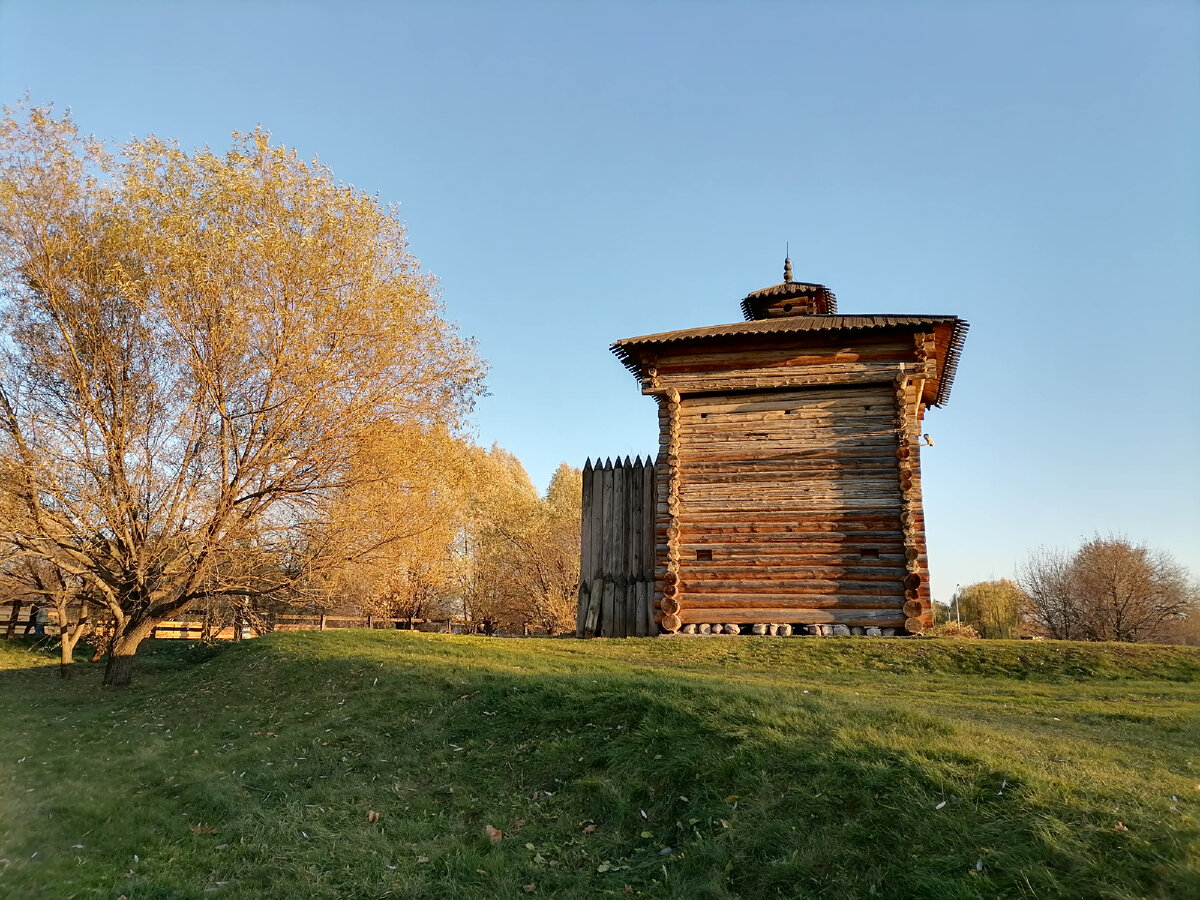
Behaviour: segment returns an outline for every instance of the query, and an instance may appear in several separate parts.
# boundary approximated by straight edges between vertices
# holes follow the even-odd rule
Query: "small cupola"
[[[793,316],[828,315],[837,313],[836,296],[823,285],[793,281],[792,261],[787,257],[784,262],[784,279],[781,283],[752,292],[742,300],[741,307],[746,320],[757,320]]]

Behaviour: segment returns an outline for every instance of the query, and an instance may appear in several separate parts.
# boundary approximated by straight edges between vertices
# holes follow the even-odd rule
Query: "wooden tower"
[[[635,337],[615,342],[613,351],[659,404],[660,437],[655,469],[653,621],[667,633],[693,626],[778,624],[894,628],[916,633],[932,623],[921,483],[922,420],[928,407],[945,405],[968,324],[952,315],[839,315],[834,294],[822,285],[795,282],[787,259],[783,282],[751,293],[740,303],[746,321]]]

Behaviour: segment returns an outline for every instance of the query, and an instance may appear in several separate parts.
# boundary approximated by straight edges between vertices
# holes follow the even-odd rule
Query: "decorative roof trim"
[[[956,318],[950,340],[945,355],[937,397],[932,405],[939,407],[944,407],[948,401],[958,364],[969,327],[969,322]]]

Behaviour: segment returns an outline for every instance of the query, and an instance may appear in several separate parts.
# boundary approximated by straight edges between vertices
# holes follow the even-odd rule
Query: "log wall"
[[[779,344],[704,347],[664,353],[655,363],[647,389],[659,402],[660,448],[657,470],[661,490],[656,511],[657,621],[666,632],[703,624],[751,625],[760,623],[823,624],[920,630],[931,622],[920,478],[919,445],[932,335],[893,335],[847,346]]]

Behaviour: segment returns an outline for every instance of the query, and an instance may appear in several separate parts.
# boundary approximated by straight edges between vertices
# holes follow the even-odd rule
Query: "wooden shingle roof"
[[[784,282],[751,292],[741,302],[741,308],[746,320],[755,320],[765,318],[767,306],[787,298],[803,298],[812,300],[817,312],[821,314],[837,314],[837,302],[834,293],[824,285],[791,281]]]

